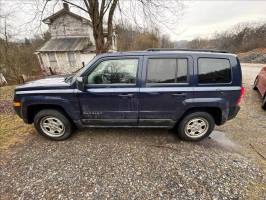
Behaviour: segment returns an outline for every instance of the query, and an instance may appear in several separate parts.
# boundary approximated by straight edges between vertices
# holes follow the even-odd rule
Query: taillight
[[[237,104],[240,104],[241,100],[244,95],[244,88],[245,87],[241,86],[240,94],[237,100]]]

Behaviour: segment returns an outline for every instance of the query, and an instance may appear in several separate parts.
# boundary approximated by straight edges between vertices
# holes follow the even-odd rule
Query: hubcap
[[[51,117],[50,116],[42,118],[40,122],[40,126],[43,132],[49,136],[52,137],[59,137],[63,135],[65,131],[65,127],[61,120],[55,117]]]
[[[185,134],[190,137],[194,138],[198,138],[204,135],[208,131],[209,125],[208,121],[206,119],[202,118],[195,118],[193,119],[192,119],[188,122],[187,123],[185,127]]]

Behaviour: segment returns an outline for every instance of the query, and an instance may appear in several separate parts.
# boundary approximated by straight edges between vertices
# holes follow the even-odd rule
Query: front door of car
[[[82,123],[88,126],[136,126],[138,118],[138,100],[139,88],[138,77],[140,73],[141,57],[135,57],[111,58],[105,58],[100,60],[89,69],[83,76],[85,80],[85,91],[78,93],[79,103],[80,101]]]
[[[145,56],[144,61],[143,69],[142,80],[145,80],[143,84],[144,86],[140,88],[139,104],[139,122],[140,126],[173,126],[176,120],[181,116],[185,109],[187,99],[192,98],[193,90],[190,84],[190,77],[193,73],[193,62],[191,57],[185,55],[175,56],[177,55],[167,56],[162,55],[160,56]]]

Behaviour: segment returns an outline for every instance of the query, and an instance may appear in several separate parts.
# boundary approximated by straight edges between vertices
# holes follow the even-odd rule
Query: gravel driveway
[[[0,199],[142,199],[255,199],[266,199],[265,191],[266,179],[263,165],[264,161],[248,147],[251,141],[258,151],[265,152],[258,146],[266,142],[266,129],[265,124],[266,112],[261,110],[259,96],[248,88],[242,107],[244,107],[236,119],[223,126],[217,128],[210,138],[198,143],[181,142],[173,133],[166,130],[154,129],[92,129],[77,132],[68,140],[60,142],[54,142],[45,139],[34,133],[28,135],[23,143],[14,146],[0,153]],[[243,67],[245,85],[249,87],[259,68]],[[249,119],[255,116],[258,120]],[[30,127],[30,132],[34,131]]]

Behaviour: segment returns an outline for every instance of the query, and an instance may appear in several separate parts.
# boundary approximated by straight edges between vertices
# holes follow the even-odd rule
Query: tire
[[[58,141],[68,139],[72,133],[73,129],[72,124],[70,121],[64,114],[57,110],[51,109],[46,109],[39,112],[38,112],[34,118],[34,125],[38,132],[40,134],[45,137],[49,139]]]
[[[258,78],[257,76],[256,78],[253,85],[253,90],[258,90],[257,86]]]
[[[177,128],[178,135],[180,139],[187,141],[198,141],[203,139],[209,136],[213,130],[215,125],[215,122],[213,118],[209,113],[205,112],[195,112],[187,115],[182,119]]]
[[[262,105],[262,109],[266,110],[266,93],[263,98]]]

